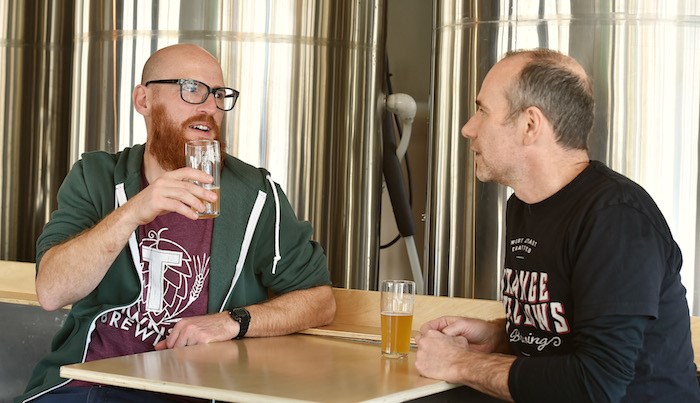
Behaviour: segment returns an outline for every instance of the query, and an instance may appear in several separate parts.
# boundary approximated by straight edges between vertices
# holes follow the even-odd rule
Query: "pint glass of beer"
[[[207,183],[207,184],[195,182],[198,185],[215,192],[218,196],[216,202],[203,201],[206,210],[198,213],[200,219],[210,218],[214,218],[218,216],[220,212],[220,155],[219,142],[215,140],[194,140],[188,141],[185,145],[185,152],[186,166],[201,170],[210,175],[214,178],[213,183]]]
[[[406,280],[384,280],[381,284],[381,299],[380,303],[381,321],[381,347],[382,353],[385,357],[394,358],[399,358],[406,357],[410,348],[410,339],[412,331],[412,327],[413,311],[415,299],[415,282]]]

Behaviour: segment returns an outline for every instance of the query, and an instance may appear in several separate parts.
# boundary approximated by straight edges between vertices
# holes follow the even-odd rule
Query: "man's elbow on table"
[[[323,326],[331,323],[335,317],[336,307],[336,303],[334,295],[330,286],[321,286],[316,288],[318,294],[318,298],[316,306],[318,307],[316,318],[318,323],[311,327]]]

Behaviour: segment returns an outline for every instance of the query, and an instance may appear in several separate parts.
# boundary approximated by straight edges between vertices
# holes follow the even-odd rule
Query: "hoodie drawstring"
[[[280,209],[279,198],[276,185],[272,179],[270,175],[267,175],[267,179],[272,187],[275,205],[275,254],[273,260],[272,274],[276,274],[276,269],[277,263],[281,260],[280,247]]]

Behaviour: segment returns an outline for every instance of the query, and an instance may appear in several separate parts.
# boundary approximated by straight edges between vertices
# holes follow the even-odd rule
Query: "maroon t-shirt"
[[[207,314],[211,242],[213,226],[213,219],[192,220],[176,213],[170,213],[158,217],[149,224],[139,227],[139,252],[141,259],[140,279],[143,285],[141,297],[132,305],[106,313],[97,319],[89,343],[86,361],[151,351],[158,342],[165,339],[177,321],[185,317]],[[74,381],[69,386],[89,385],[89,383]]]

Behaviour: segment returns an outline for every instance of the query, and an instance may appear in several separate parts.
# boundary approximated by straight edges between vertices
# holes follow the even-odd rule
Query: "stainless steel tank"
[[[591,159],[600,160],[644,186],[661,208],[684,255],[683,279],[691,306],[698,310],[697,285],[700,279],[697,275],[698,216],[698,139],[700,132],[700,2],[688,0],[602,1],[576,0],[451,1],[437,0],[435,4],[433,90],[428,207],[426,237],[426,267],[431,291],[437,294],[497,299],[503,255],[503,226],[505,203],[510,190],[498,185],[481,183],[475,179],[473,154],[468,150],[468,141],[460,137],[460,128],[474,111],[474,100],[484,76],[507,50],[523,48],[546,47],[559,50],[576,58],[593,78],[596,101],[596,121],[589,143]]]
[[[34,261],[35,239],[55,205],[55,196],[67,167],[70,123],[70,106],[66,101],[70,93],[72,54],[72,25],[57,22],[72,19],[73,2],[43,1],[0,1],[0,128],[2,135],[0,139],[0,260]]]
[[[30,26],[54,28],[53,23],[67,31],[60,40],[45,37],[46,45],[28,39],[14,47],[13,42],[25,39],[7,27],[7,44],[0,49],[2,63],[0,92],[20,102],[3,106],[0,122],[4,122],[3,155],[13,155],[13,167],[24,169],[30,160],[19,158],[18,139],[54,136],[20,124],[34,123],[40,128],[63,124],[55,133],[65,142],[59,150],[51,144],[28,144],[33,153],[46,153],[49,166],[34,172],[51,172],[55,177],[45,189],[32,185],[29,196],[16,191],[20,175],[3,181],[3,258],[15,259],[11,239],[16,233],[15,212],[38,199],[44,206],[55,204],[56,186],[82,152],[97,149],[115,151],[146,140],[143,118],[134,111],[130,96],[148,56],[158,48],[182,41],[202,45],[221,60],[227,84],[242,92],[235,109],[225,117],[224,128],[229,152],[254,165],[267,168],[286,191],[298,215],[314,224],[315,235],[328,254],[334,285],[364,289],[376,287],[379,207],[381,187],[381,123],[385,2],[381,0],[345,1],[286,0],[274,1],[237,0],[171,1],[84,0],[73,2],[48,2],[54,7],[45,14],[33,15],[28,9],[42,2],[5,1],[10,13],[3,13],[2,23],[12,27],[16,10]],[[61,109],[51,117],[30,103],[46,102],[47,94]],[[43,49],[47,58],[25,62],[13,54],[40,53]],[[37,82],[33,93],[22,89],[38,77],[55,78],[56,83]],[[37,213],[36,222],[46,221],[48,207]],[[27,238],[36,237],[41,228],[33,228]],[[62,49],[59,55],[52,57],[51,49]],[[33,260],[33,244],[31,253],[22,257]]]

